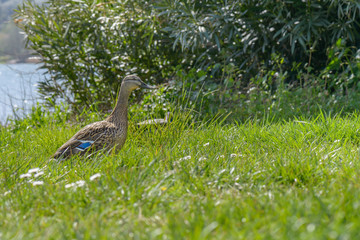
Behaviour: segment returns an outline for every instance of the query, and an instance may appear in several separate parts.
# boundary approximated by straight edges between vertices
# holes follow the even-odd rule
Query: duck
[[[115,151],[119,151],[123,146],[127,138],[128,120],[128,100],[131,93],[133,91],[140,88],[147,89],[156,89],[156,86],[151,86],[145,83],[136,75],[127,75],[123,80],[118,94],[118,98],[115,106],[111,113],[105,120],[92,123],[82,128],[72,137],[66,142],[52,155],[52,159],[66,159],[74,155],[84,155],[89,152],[96,151],[103,149],[108,150],[114,149]]]

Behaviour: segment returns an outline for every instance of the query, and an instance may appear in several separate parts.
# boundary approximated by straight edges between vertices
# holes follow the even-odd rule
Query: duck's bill
[[[151,86],[147,84],[143,83],[142,83],[140,87],[142,88],[149,89],[155,89],[158,87],[154,86]]]

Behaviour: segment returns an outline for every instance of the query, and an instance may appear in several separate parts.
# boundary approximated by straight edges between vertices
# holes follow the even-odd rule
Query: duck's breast
[[[123,123],[125,124],[120,124],[120,125],[117,129],[115,135],[115,141],[116,149],[119,150],[121,149],[125,142],[127,137],[127,124]]]

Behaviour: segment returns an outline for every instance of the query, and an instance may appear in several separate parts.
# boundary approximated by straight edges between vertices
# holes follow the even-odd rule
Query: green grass
[[[106,155],[100,153],[90,159],[74,158],[59,164],[48,160],[49,156],[65,141],[88,121],[78,125],[48,120],[33,127],[25,125],[19,128],[10,127],[0,129],[0,239],[360,239],[360,200],[359,161],[360,117],[356,114],[346,117],[325,117],[321,113],[317,118],[285,122],[251,121],[239,124],[221,124],[217,121],[191,124],[185,119],[176,119],[164,128],[137,129],[131,124],[126,145],[118,154]],[[40,168],[38,176],[22,177],[29,169]],[[89,179],[98,172],[101,176],[93,180]]]

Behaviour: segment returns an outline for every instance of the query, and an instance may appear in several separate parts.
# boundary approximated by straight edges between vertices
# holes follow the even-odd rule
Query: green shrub
[[[107,1],[92,1],[50,0],[40,6],[27,2],[20,6],[16,18],[21,19],[20,26],[26,33],[29,46],[43,57],[43,68],[48,69],[49,78],[40,84],[40,92],[54,102],[62,98],[76,110],[96,104],[98,109],[109,109],[116,96],[120,83],[120,79],[126,74],[135,73],[147,81],[154,83],[174,82],[171,99],[180,98],[185,91],[189,95],[189,100],[200,99],[198,107],[212,114],[222,108],[233,108],[252,100],[251,89],[263,91],[260,95],[268,97],[263,102],[276,102],[280,98],[278,88],[283,89],[311,88],[314,95],[328,92],[349,94],[349,89],[357,88],[359,76],[359,66],[358,50],[360,46],[360,24],[358,16],[360,5],[350,0],[335,1],[331,0],[309,1],[279,1],[261,0],[251,1],[239,0],[221,1],[209,0],[201,1],[187,0],[169,1],[165,0],[151,1],[138,0],[117,2]],[[292,91],[286,94],[297,94]]]
[[[126,1],[114,4],[110,2],[82,1],[63,0],[65,1],[49,1],[42,5],[34,5],[29,1],[19,7],[18,17],[23,19],[21,26],[27,34],[27,40],[30,46],[42,56],[43,62],[43,68],[47,69],[48,79],[40,84],[40,93],[49,98],[54,102],[59,99],[63,99],[77,109],[81,106],[89,106],[95,103],[107,109],[115,98],[123,76],[132,73],[136,73],[146,80],[153,82],[162,80],[162,70],[167,64],[166,56],[171,49],[163,47],[161,33],[154,31],[158,23],[154,14],[147,1]]]

